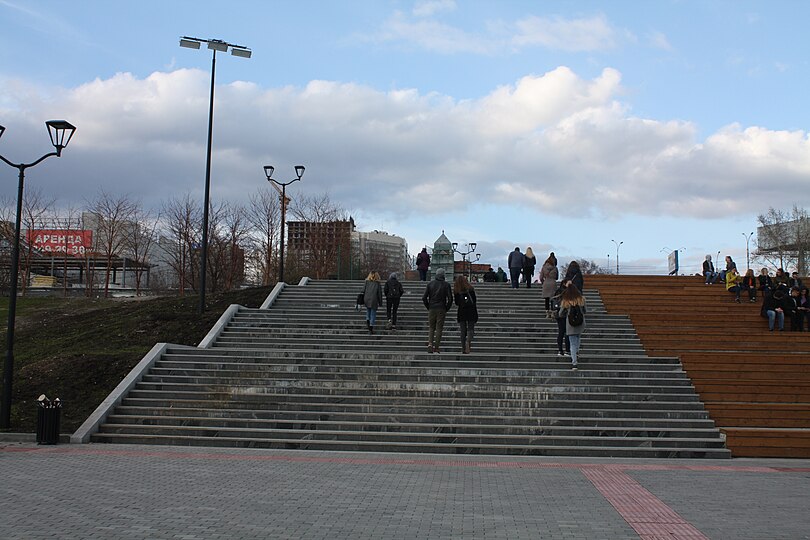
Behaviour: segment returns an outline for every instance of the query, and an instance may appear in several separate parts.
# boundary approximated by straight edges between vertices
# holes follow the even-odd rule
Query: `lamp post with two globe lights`
[[[180,40],[180,46],[185,48],[200,49],[201,44],[206,43],[208,49],[212,50],[212,58],[208,128],[206,162],[204,203],[202,234],[200,282],[200,297],[198,309],[199,313],[203,313],[205,309],[206,280],[207,268],[208,238],[209,207],[210,203],[210,181],[212,150],[214,100],[216,57],[216,52],[226,52],[230,49],[232,55],[237,57],[250,58],[253,51],[246,47],[215,39],[202,39],[193,37],[183,36]]]
[[[3,375],[3,397],[0,406],[0,429],[10,428],[14,335],[15,327],[20,244],[20,234],[25,172],[26,169],[33,167],[52,156],[61,157],[62,150],[68,145],[76,129],[72,124],[63,120],[52,120],[45,122],[53,146],[55,151],[46,154],[31,163],[14,163],[0,155],[0,160],[12,167],[18,169],[18,185],[14,237],[11,258],[11,269],[6,348]],[[5,127],[0,126],[0,139],[5,131]]]
[[[285,236],[286,208],[289,201],[286,196],[286,186],[300,180],[305,172],[305,166],[301,165],[294,166],[295,172],[297,177],[289,182],[281,182],[273,178],[274,167],[267,164],[264,168],[266,179],[274,185],[278,191],[278,186],[281,186],[280,192],[281,210],[281,226],[280,245],[279,268],[279,274],[278,283],[284,282],[284,246]]]

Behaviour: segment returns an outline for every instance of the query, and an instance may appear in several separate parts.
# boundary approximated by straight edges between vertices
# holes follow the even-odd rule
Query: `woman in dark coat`
[[[469,354],[471,351],[471,344],[474,334],[474,327],[478,319],[477,300],[474,289],[468,281],[463,275],[458,275],[454,281],[454,302],[458,306],[457,317],[460,327],[462,354]]]
[[[584,278],[579,263],[574,260],[569,265],[565,275],[562,281],[562,284],[567,287],[568,285],[573,283],[580,292],[584,291]]]
[[[532,248],[529,246],[524,254],[523,265],[522,271],[527,288],[530,288],[537,261],[535,256],[534,256]]]

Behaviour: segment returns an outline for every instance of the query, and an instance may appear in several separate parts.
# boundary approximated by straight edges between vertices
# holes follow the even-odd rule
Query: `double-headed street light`
[[[619,249],[620,247],[623,243],[623,241],[617,242],[615,240],[611,240],[616,246],[616,274],[619,275]]]
[[[462,263],[463,275],[467,270],[466,256],[474,253],[478,243],[473,242],[467,244],[467,250],[465,251],[458,250],[458,243],[454,242],[452,244],[452,248],[454,252],[460,254],[462,257]],[[472,271],[470,263],[469,272],[469,280],[472,276]],[[480,259],[480,254],[476,254],[477,256],[476,260]]]
[[[45,122],[50,138],[55,151],[46,154],[31,163],[13,163],[0,154],[0,160],[12,167],[18,169],[18,187],[15,226],[11,262],[11,270],[6,347],[6,352],[3,375],[3,396],[0,411],[0,428],[5,429],[10,427],[13,362],[13,353],[19,262],[21,220],[24,186],[25,170],[38,164],[48,158],[53,156],[60,157],[62,151],[69,143],[76,129],[72,124],[63,120],[53,120]],[[0,138],[6,129],[0,125]]]
[[[212,59],[208,130],[205,179],[204,204],[201,251],[200,296],[198,311],[202,313],[205,309],[208,239],[208,229],[210,198],[210,179],[212,148],[212,137],[215,79],[216,52],[226,52],[230,49],[232,55],[237,57],[250,58],[252,53],[247,47],[237,45],[214,39],[209,40],[184,36],[180,40],[180,47],[199,49],[202,43],[207,43],[207,48],[212,50]]]
[[[751,238],[754,233],[753,231],[748,234],[744,233],[740,233],[746,238],[746,269],[750,269],[750,256],[749,243]]]
[[[280,186],[281,216],[280,254],[279,265],[279,275],[278,282],[284,282],[284,244],[285,236],[286,208],[289,201],[286,196],[286,186],[287,186],[301,179],[305,171],[305,166],[301,165],[294,166],[296,178],[288,182],[281,182],[273,178],[274,167],[267,164],[264,168],[266,179],[274,185]]]

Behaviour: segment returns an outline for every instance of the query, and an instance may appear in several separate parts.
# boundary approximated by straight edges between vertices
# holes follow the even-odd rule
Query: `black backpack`
[[[460,300],[459,307],[462,308],[473,304],[473,302],[472,298],[468,292],[464,292],[460,294]]]
[[[575,305],[568,308],[568,314],[567,318],[568,322],[571,326],[576,327],[581,326],[584,322],[584,315],[580,306]]]

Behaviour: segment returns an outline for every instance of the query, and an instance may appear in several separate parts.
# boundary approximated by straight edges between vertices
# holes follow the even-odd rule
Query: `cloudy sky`
[[[308,171],[291,192],[325,193],[351,212],[361,230],[383,230],[405,237],[413,254],[444,232],[453,242],[477,242],[484,261],[500,265],[514,246],[532,246],[542,259],[552,249],[560,259],[587,258],[616,269],[616,243],[620,242],[621,273],[666,273],[666,251],[681,249],[682,271],[695,272],[706,253],[730,254],[744,265],[747,232],[756,231],[756,215],[772,207],[810,206],[810,108],[807,104],[810,3],[798,0],[645,0],[583,1],[348,0],[248,1],[0,0],[0,123],[6,127],[0,153],[13,161],[31,161],[50,149],[43,121],[55,118],[70,120],[79,129],[62,158],[49,160],[26,173],[27,189],[37,186],[64,206],[79,206],[102,190],[128,194],[150,207],[186,193],[202,202],[211,60],[211,51],[179,48],[180,35],[223,40],[253,49],[252,59],[217,55],[212,201],[242,202],[266,184],[261,166],[273,164],[281,180],[294,178],[293,165],[304,164]],[[0,167],[0,196],[14,199],[16,170]]]

